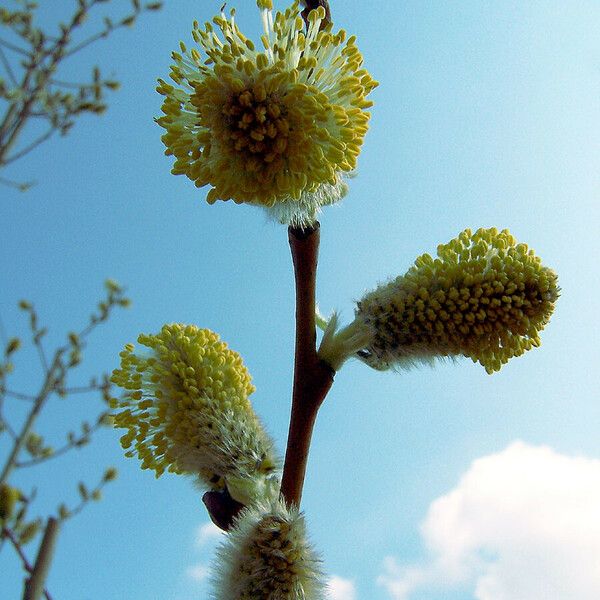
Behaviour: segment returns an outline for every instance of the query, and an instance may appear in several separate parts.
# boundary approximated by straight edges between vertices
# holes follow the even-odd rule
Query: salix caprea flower
[[[508,230],[478,229],[474,234],[468,228],[455,239],[438,247],[435,260],[428,253],[419,257],[407,273],[365,295],[357,304],[354,322],[338,332],[335,318],[329,322],[319,354],[336,369],[352,354],[376,369],[408,366],[419,361],[429,362],[438,357],[466,356],[479,363],[490,373],[497,371],[510,359],[540,344],[539,334],[550,318],[559,294],[556,273],[541,264],[541,260],[524,244],[518,244]]]
[[[218,550],[214,576],[215,600],[322,600],[324,596],[324,585],[319,558],[307,539],[304,518],[296,507],[289,508],[275,495],[241,512],[223,544]]]
[[[161,108],[164,114],[157,121],[166,131],[162,138],[168,155],[176,156],[172,173],[185,175],[199,187],[210,186],[206,201],[229,200],[266,207],[275,219],[288,224],[303,226],[313,223],[321,206],[339,201],[346,193],[345,175],[353,171],[368,127],[370,101],[367,96],[377,84],[362,66],[363,60],[353,35],[349,38],[343,30],[333,34],[322,7],[309,13],[307,31],[297,1],[274,17],[270,1],[258,0],[264,31],[259,48],[241,32],[235,21],[234,11],[228,16],[223,12],[202,28],[195,22],[192,35],[197,46],[189,48],[181,42],[181,52],[174,52],[170,76],[174,85],[159,79],[158,92],[166,97]]]
[[[231,350],[214,332],[191,325],[166,324],[157,335],[140,335],[137,342],[148,348],[148,352],[137,352],[131,343],[121,353],[121,366],[113,372],[112,381],[124,390],[121,400],[113,399],[113,407],[120,410],[113,415],[114,425],[127,430],[120,440],[128,456],[138,456],[144,469],[153,469],[158,477],[165,471],[196,474],[205,487],[214,490],[226,488],[236,500],[244,504],[253,502],[274,475],[279,463],[273,449],[273,444],[252,408],[249,397],[254,390],[250,376],[239,354]]]

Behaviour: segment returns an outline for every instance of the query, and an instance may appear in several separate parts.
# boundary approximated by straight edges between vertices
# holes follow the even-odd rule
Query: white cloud
[[[213,554],[215,545],[220,539],[224,532],[211,522],[199,525],[195,532],[194,541],[195,546],[200,549],[204,549],[203,554]],[[189,566],[186,570],[186,575],[197,582],[202,582],[206,580],[210,573],[210,569],[208,565],[204,563],[199,563]]]
[[[407,600],[415,589],[424,587],[448,589],[456,585],[467,586],[477,600],[595,600],[600,599],[600,460],[562,455],[547,447],[535,447],[516,441],[501,452],[475,460],[454,489],[431,504],[421,530],[431,560],[425,565],[402,566],[389,556],[384,562],[383,572],[378,581],[394,600]]]
[[[356,600],[356,593],[353,581],[337,576],[331,576],[327,582],[327,594],[326,596],[327,600]]]
[[[386,589],[391,597],[398,600],[404,600],[408,598],[409,593],[418,587],[429,579],[426,569],[417,567],[403,567],[397,564],[396,560],[393,557],[389,556],[384,559],[384,573],[378,577],[377,582]]]

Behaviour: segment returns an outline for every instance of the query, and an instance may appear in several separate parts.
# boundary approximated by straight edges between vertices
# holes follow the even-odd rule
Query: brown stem
[[[316,348],[315,302],[316,275],[319,241],[319,223],[312,228],[304,230],[289,228],[289,238],[295,274],[296,298],[296,330],[294,376],[291,418],[281,488],[281,494],[287,504],[299,506],[301,498],[312,433],[318,410],[332,385],[335,374],[331,367],[318,358]],[[222,492],[208,492],[204,494],[203,499],[212,521],[223,530],[229,530],[243,506],[235,501],[226,490]]]
[[[39,549],[35,564],[32,569],[31,576],[25,583],[25,587],[23,600],[38,600],[44,592],[44,585],[50,568],[59,529],[58,521],[53,517],[49,517],[47,524]]]
[[[318,411],[333,382],[334,371],[317,357],[316,347],[315,304],[316,274],[319,243],[319,223],[312,228],[303,230],[290,227],[288,232],[294,268],[296,291],[296,336],[293,392],[290,424],[281,489],[281,493],[287,504],[299,506],[301,499],[312,432]]]

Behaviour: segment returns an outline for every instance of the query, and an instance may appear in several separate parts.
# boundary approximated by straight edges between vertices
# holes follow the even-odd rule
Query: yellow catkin
[[[175,86],[160,80],[157,91],[165,97],[162,108],[163,115],[156,121],[166,130],[162,137],[167,154],[175,157],[172,173],[186,175],[199,187],[209,186],[208,203],[231,199],[238,203],[248,203],[270,208],[285,203],[289,222],[293,222],[293,212],[286,203],[294,205],[301,215],[312,214],[321,206],[339,200],[346,191],[341,186],[342,176],[353,169],[366,132],[369,119],[367,96],[377,84],[362,66],[362,57],[351,39],[344,43],[345,33],[331,34],[329,25],[320,30],[325,11],[312,11],[310,29],[304,31],[298,2],[272,20],[271,1],[259,1],[265,30],[263,49],[255,48],[238,28],[233,19],[222,15],[214,18],[214,26],[207,23],[203,31],[196,27],[192,35],[200,47],[173,54],[171,77]]]
[[[158,478],[164,471],[196,474],[207,488],[221,489],[230,477],[241,488],[241,483],[259,476],[268,476],[276,469],[278,461],[273,452],[272,443],[250,405],[249,395],[254,391],[250,376],[239,354],[231,350],[214,332],[191,325],[166,324],[157,335],[139,335],[138,342],[149,350],[144,353],[136,353],[134,346],[129,344],[121,354],[121,366],[113,372],[111,380],[124,390],[123,397],[112,400],[114,426],[126,430],[120,441],[128,456],[137,456],[142,462],[142,468],[154,470]]]
[[[518,244],[508,230],[478,229],[474,234],[468,229],[447,244],[438,246],[437,259],[425,254],[418,258],[407,273],[367,294],[357,305],[356,320],[371,332],[371,341],[359,354],[363,360],[375,368],[384,369],[439,357],[463,355],[484,366],[488,373],[498,371],[509,359],[541,344],[539,335],[551,316],[559,294],[556,273],[542,265],[540,259],[524,244]]]

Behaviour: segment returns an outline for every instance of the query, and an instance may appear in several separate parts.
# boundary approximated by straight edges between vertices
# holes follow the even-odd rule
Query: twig
[[[318,411],[332,384],[335,373],[329,366],[318,358],[316,348],[315,303],[316,275],[319,241],[319,223],[314,229],[302,230],[289,228],[289,238],[295,274],[296,296],[296,336],[293,393],[290,425],[282,480],[281,493],[288,505],[300,505],[312,432]]]
[[[16,466],[17,459],[20,452],[23,447],[36,419],[40,412],[45,402],[54,388],[56,383],[56,377],[55,372],[60,370],[62,352],[56,351],[52,365],[46,374],[42,388],[31,409],[18,437],[15,441],[13,448],[6,462],[0,475],[0,485],[6,482],[10,474]]]
[[[101,427],[101,423],[97,423],[90,427],[89,431],[82,436],[66,444],[55,450],[50,454],[46,456],[35,457],[28,460],[18,461],[15,464],[16,468],[24,468],[34,466],[47,461],[58,457],[73,449],[80,448],[86,443],[89,442],[91,435],[97,431]]]
[[[0,424],[4,429],[4,430],[8,432],[11,438],[15,441],[17,440],[17,436],[16,433],[12,427],[8,422],[4,416],[4,415],[0,414]]]
[[[49,517],[45,531],[39,549],[35,564],[31,573],[31,577],[26,581],[24,591],[23,600],[39,600],[44,590],[44,586],[52,559],[59,530],[59,525],[58,520],[53,517]]]
[[[77,83],[64,81],[52,78],[48,82],[57,86],[72,89],[84,89],[82,88],[90,89],[94,87],[94,84],[82,83]]]
[[[24,56],[30,56],[30,53],[23,49],[8,42],[3,39],[0,38],[0,45],[2,45],[11,50]]]
[[[81,500],[78,505],[73,508],[68,510],[68,515],[64,517],[61,515],[60,517],[62,521],[66,518],[71,518],[79,514],[91,500],[98,500],[99,498],[95,498],[93,494],[101,493],[103,489],[108,482],[107,478],[103,478],[97,486],[92,490],[88,491],[86,487],[80,482],[79,487]],[[85,495],[81,493],[82,487],[85,491]]]
[[[125,26],[121,23],[118,23],[109,28],[106,28],[84,40],[75,46],[64,53],[64,58],[68,58],[90,45],[99,40],[105,38],[115,30]]]
[[[291,417],[281,490],[281,494],[288,504],[300,505],[311,437],[317,413],[332,384],[335,373],[329,366],[318,358],[316,349],[315,302],[316,275],[319,241],[319,223],[313,229],[305,230],[289,229],[289,239],[294,267],[296,287],[296,329],[294,381]],[[212,521],[223,530],[228,531],[242,506],[233,500],[226,490],[223,492],[208,492],[204,494],[203,499]]]
[[[23,552],[22,548],[18,541],[15,537],[13,532],[9,528],[5,527],[2,530],[3,537],[4,536],[10,540],[14,548],[21,560],[23,564],[24,569],[29,573],[33,572],[33,568],[29,562],[27,558]],[[46,599],[47,600],[52,600],[52,599],[48,591],[44,589],[43,593]]]
[[[0,48],[0,60],[1,60],[8,75],[13,85],[17,85],[17,82],[10,64],[8,60],[5,55],[4,51]]]
[[[3,165],[7,165],[12,162],[19,159],[33,150],[38,146],[47,140],[56,131],[56,127],[52,127],[42,135],[28,145],[11,156],[3,160]]]
[[[34,50],[34,54],[30,64],[28,64],[20,89],[24,91],[28,90],[29,82],[36,72],[40,74],[39,78],[33,90],[29,91],[27,99],[23,103],[19,111],[17,102],[11,104],[0,127],[0,167],[4,165],[5,158],[8,153],[17,139],[20,132],[26,124],[27,118],[36,100],[39,90],[43,88],[48,74],[43,71],[38,71],[40,58],[35,58],[38,53],[42,50],[43,44],[41,38]],[[19,112],[13,122],[14,112]],[[55,63],[51,63],[49,69],[53,67]]]
[[[64,391],[66,395],[85,393],[102,390],[106,386],[96,384],[96,385],[69,387],[65,388]]]
[[[20,183],[0,176],[0,184],[17,189],[20,191],[24,191],[28,189],[35,184],[31,182]]]
[[[2,531],[2,535],[10,540],[15,550],[19,556],[23,564],[24,569],[29,573],[31,573],[33,569],[27,558],[24,553],[21,546],[15,536],[13,532],[7,527],[3,527]]]
[[[12,391],[7,389],[3,389],[2,392],[7,396],[22,400],[30,401],[34,401],[35,397],[26,394],[15,392]]]

